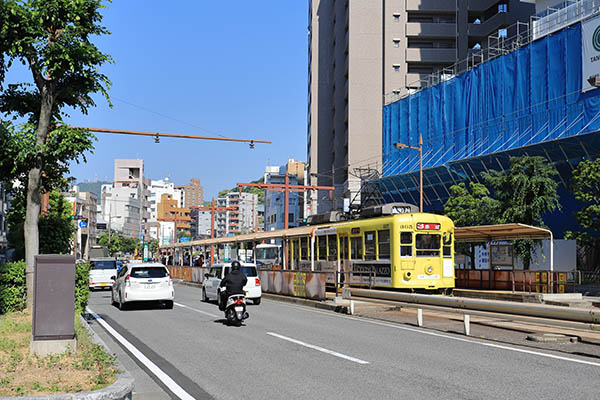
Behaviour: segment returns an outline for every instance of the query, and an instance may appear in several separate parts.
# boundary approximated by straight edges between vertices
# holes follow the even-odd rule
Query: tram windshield
[[[261,260],[266,259],[276,259],[278,256],[278,248],[276,247],[269,247],[265,248],[257,248],[256,251],[256,258]]]
[[[416,242],[417,256],[440,256],[441,238],[441,234],[416,234]]]

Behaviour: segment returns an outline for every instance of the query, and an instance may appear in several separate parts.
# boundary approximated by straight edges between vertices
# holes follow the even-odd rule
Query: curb
[[[131,400],[134,387],[134,379],[117,358],[116,363],[116,367],[123,372],[117,375],[117,380],[110,386],[90,392],[85,392],[71,393],[52,395],[30,396],[6,397],[0,397],[1,400]],[[80,316],[81,322],[86,330],[90,333],[92,342],[105,348],[107,352],[111,353],[109,348],[89,326],[86,319]]]
[[[262,297],[278,301],[292,303],[320,309],[323,309],[346,314],[348,313],[348,306],[331,304],[322,301],[299,298],[263,292],[262,293]],[[198,288],[202,288],[202,285],[198,283],[188,282],[181,280],[174,280],[176,284],[180,285]]]

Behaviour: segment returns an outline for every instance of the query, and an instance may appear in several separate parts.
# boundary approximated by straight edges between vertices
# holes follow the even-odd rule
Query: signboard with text
[[[582,23],[582,92],[584,92],[597,88],[596,82],[600,82],[600,17],[596,17]],[[598,81],[596,81],[596,77],[598,77]]]

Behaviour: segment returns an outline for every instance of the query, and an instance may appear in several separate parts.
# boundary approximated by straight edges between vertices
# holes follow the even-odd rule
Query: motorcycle
[[[225,316],[229,324],[232,324],[237,326],[241,325],[242,321],[248,318],[249,316],[246,310],[245,296],[241,294],[235,294],[237,295],[232,295],[228,298],[225,309]]]

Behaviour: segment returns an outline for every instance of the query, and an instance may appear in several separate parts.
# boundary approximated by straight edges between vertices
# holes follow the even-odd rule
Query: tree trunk
[[[40,149],[38,158],[34,163],[28,173],[26,215],[24,227],[26,271],[27,305],[27,309],[32,310],[34,301],[34,272],[35,256],[39,254],[39,229],[38,225],[41,206],[41,180],[43,167],[41,157],[44,149]],[[40,116],[36,133],[36,145],[41,146],[45,145],[49,128],[53,103],[53,99],[46,87],[41,90],[42,99],[40,112]]]

